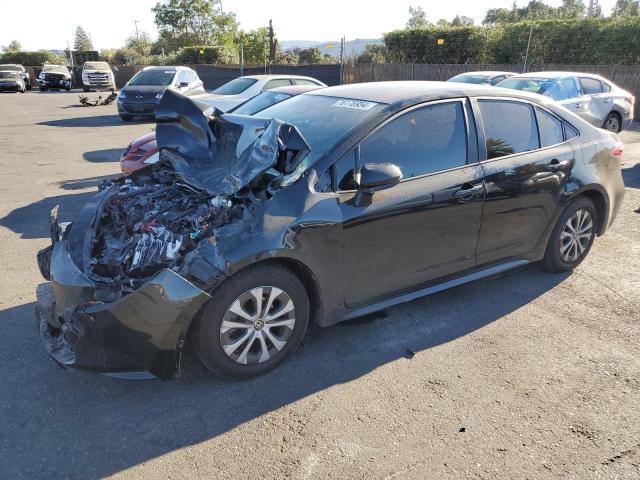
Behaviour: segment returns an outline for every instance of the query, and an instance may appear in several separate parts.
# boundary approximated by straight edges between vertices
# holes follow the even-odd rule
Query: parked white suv
[[[88,61],[83,64],[82,79],[83,89],[86,93],[91,90],[115,90],[115,80],[113,72],[107,62],[99,61]]]

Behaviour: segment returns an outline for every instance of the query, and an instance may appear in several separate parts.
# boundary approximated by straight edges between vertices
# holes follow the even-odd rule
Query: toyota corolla
[[[49,281],[38,288],[37,317],[40,335],[49,354],[61,365],[126,376],[147,372],[164,380],[179,372],[181,351],[191,344],[208,369],[237,379],[261,374],[278,366],[295,351],[310,323],[327,326],[533,262],[551,271],[570,271],[583,261],[597,236],[604,234],[619,210],[624,191],[620,165],[622,148],[615,133],[595,128],[548,98],[533,94],[484,86],[433,82],[390,82],[339,86],[309,92],[267,108],[257,117],[218,113],[170,90],[166,92],[157,110],[160,161],[113,182],[90,199],[71,224],[59,224],[55,210],[50,221],[52,245],[37,254],[41,273]]]

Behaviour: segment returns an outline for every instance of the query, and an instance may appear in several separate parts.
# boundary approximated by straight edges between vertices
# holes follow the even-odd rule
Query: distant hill
[[[326,54],[336,57],[340,56],[340,41],[327,41],[321,42],[300,40],[302,41],[281,41],[281,47],[283,51],[290,50],[297,48],[306,48],[317,47],[323,55]],[[356,40],[345,41],[345,55],[348,56],[361,54],[364,50],[366,45],[383,45],[384,43],[382,39],[356,39]]]

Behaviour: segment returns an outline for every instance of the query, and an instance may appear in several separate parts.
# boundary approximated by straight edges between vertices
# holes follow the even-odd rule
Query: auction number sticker
[[[360,110],[364,110],[366,111],[371,109],[378,104],[374,102],[347,99],[339,100],[332,105],[332,107],[341,108],[353,109]]]

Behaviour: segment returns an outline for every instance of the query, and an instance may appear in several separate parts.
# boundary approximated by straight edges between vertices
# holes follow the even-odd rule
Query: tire
[[[228,279],[216,290],[201,312],[195,332],[195,345],[201,361],[210,371],[225,376],[240,379],[261,375],[278,367],[297,349],[306,331],[309,320],[309,299],[305,288],[299,278],[286,268],[274,265],[263,265],[247,269]],[[260,295],[262,306],[265,310],[262,314],[256,308],[256,295]],[[265,318],[269,312],[276,316],[271,319]],[[269,327],[270,323],[286,324]],[[234,312],[242,312],[242,317]],[[272,309],[268,309],[270,300]],[[241,328],[233,327],[242,324]]]
[[[544,269],[554,272],[570,271],[579,265],[588,254],[596,236],[596,226],[598,222],[597,213],[594,203],[588,198],[584,196],[579,196],[569,204],[558,220],[550,237],[542,264]]]
[[[621,118],[619,114],[615,112],[611,112],[606,118],[602,128],[611,131],[615,133],[619,133],[622,128],[622,123]]]
[[[48,87],[45,87],[41,86],[40,89],[40,91],[47,91],[48,89]]]
[[[129,122],[132,121],[133,117],[129,115],[124,115],[120,114],[120,118],[125,122]]]
[[[88,88],[83,88],[83,92],[90,92],[90,89]]]

